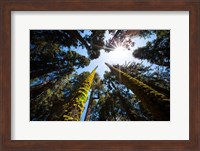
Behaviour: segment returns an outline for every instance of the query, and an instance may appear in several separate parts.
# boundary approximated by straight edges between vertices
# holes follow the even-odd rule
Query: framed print
[[[199,30],[200,4],[198,0],[187,1],[181,0],[166,2],[150,0],[140,2],[132,0],[124,2],[120,0],[114,1],[72,1],[68,0],[58,1],[47,0],[42,2],[37,0],[33,1],[9,1],[5,0],[0,3],[1,24],[0,28],[1,34],[0,44],[1,48],[1,91],[0,96],[1,116],[1,150],[138,150],[199,150],[199,99]]]

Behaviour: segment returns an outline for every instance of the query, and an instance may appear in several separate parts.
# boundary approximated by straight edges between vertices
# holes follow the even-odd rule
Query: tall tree
[[[120,46],[128,50],[129,50],[135,45],[134,38],[136,37],[145,38],[149,37],[148,38],[152,36],[153,35],[155,31],[151,30],[110,30],[108,31],[112,36],[113,34],[112,38],[108,39],[105,43],[105,44],[104,48],[106,52],[109,52],[114,50],[115,48]]]
[[[123,64],[125,65],[112,65],[116,68],[117,68],[133,77],[137,78],[139,80],[148,85],[157,91],[164,94],[165,95],[169,98],[170,96],[170,74],[169,69],[165,68],[167,67],[152,65],[147,66],[142,63],[144,62],[138,63],[134,62],[128,63]]]
[[[87,42],[88,44],[89,42],[90,47],[91,48],[87,49],[88,55],[90,59],[97,59],[100,55],[100,50],[103,49],[104,45],[105,45],[104,41],[105,35],[106,30],[91,30],[91,35],[85,38]]]
[[[106,72],[104,75],[104,80],[108,88],[107,90],[115,101],[114,102],[114,108],[117,108],[118,110],[116,114],[118,120],[139,120],[141,121],[152,120],[151,114],[146,110],[145,110],[140,102],[136,97],[135,94],[130,91],[127,87],[122,84],[121,85],[118,81],[118,78],[112,73],[110,72]]]
[[[149,120],[169,120],[170,115],[169,110],[170,102],[168,98],[170,97],[170,89],[169,42],[169,31],[141,30],[52,30],[31,30],[30,34],[30,112],[31,120],[48,121],[66,120],[79,121],[87,100],[90,100],[86,112],[85,120],[116,121],[121,121],[134,120],[138,121]],[[90,64],[90,59],[97,59],[102,51],[108,52],[113,51],[119,46],[125,49],[132,49],[134,45],[134,37],[148,38],[152,38],[152,34],[155,39],[148,42],[146,46],[134,52],[140,60],[146,60],[152,64],[149,67],[142,63],[132,63],[128,65],[115,65],[111,66],[107,64],[111,70],[111,72],[106,71],[102,80],[98,77],[98,73],[94,75],[95,69],[90,73],[85,71],[78,75],[76,69],[84,68]],[[91,90],[89,94],[87,92]],[[84,52],[79,52],[79,50]]]
[[[168,98],[164,95],[158,92],[149,86],[140,81],[117,69],[106,63],[106,65],[110,68],[111,72],[117,76],[119,79],[119,75],[120,77],[119,81],[125,85],[133,91],[136,95],[142,102],[147,109],[151,112],[156,120],[169,120],[170,118],[170,112],[169,108],[170,106],[170,102]]]
[[[54,108],[57,108],[58,112],[59,111],[58,109],[60,106],[61,108],[63,103],[64,105],[66,94],[64,90],[67,85],[69,85],[66,83],[69,83],[70,75],[66,75],[61,78],[61,79],[56,81],[53,86],[54,87],[49,87],[36,97],[30,102],[30,119],[32,120],[43,121],[49,119],[58,120],[58,118],[53,116],[55,116]]]
[[[84,72],[80,74],[78,74],[64,75],[51,80],[50,80],[48,84],[43,87],[38,89],[38,91],[41,90],[41,92],[33,97],[30,102],[31,114],[31,120],[38,120],[45,121],[43,120],[53,121],[57,121],[62,119],[63,113],[63,107],[66,103],[66,101],[71,99],[72,98],[72,94],[80,87],[83,80],[87,78],[89,74],[89,72]],[[43,85],[43,84],[44,83],[40,84]]]
[[[94,76],[96,72],[97,66],[91,73],[83,82],[79,88],[74,93],[70,101],[65,104],[64,107],[65,111],[64,109],[63,119],[69,121],[79,121],[81,117],[81,115],[83,111],[85,103],[87,99],[87,96],[93,81]]]
[[[114,121],[118,120],[116,118],[116,113],[114,109],[114,102],[115,104],[113,97],[111,96],[112,94],[108,92],[106,92],[105,95],[105,97],[100,101],[104,101],[99,103],[101,103],[101,107],[100,107],[98,120],[101,121]]]
[[[42,48],[41,45],[43,42],[44,46],[44,47],[49,46],[52,44],[55,44],[59,46],[57,47],[63,46],[61,47],[66,47],[70,48],[72,46],[76,47],[81,46],[82,46],[87,43],[85,43],[83,42],[79,33],[75,30],[31,30],[30,33],[30,40],[31,44],[33,47]],[[80,44],[79,41],[82,41]],[[50,47],[49,47],[50,49],[52,48]],[[40,50],[43,51],[43,49]]]
[[[88,65],[89,65],[90,61],[89,59],[82,55],[81,55],[74,51],[69,51],[65,52],[60,50],[52,55],[50,55],[47,53],[42,53],[38,56],[34,58],[34,59],[30,61],[31,65],[30,78],[33,79],[40,76],[50,73],[55,72],[63,73],[64,70],[65,74],[71,74],[75,67],[76,68],[84,67]]]
[[[141,47],[139,48],[134,51],[133,54],[134,57],[143,60],[147,60],[151,63],[157,64],[158,65],[165,66],[169,68],[170,66],[170,31],[168,30],[160,30],[158,31],[154,31],[156,35],[156,39],[151,42],[147,42],[146,45],[147,46]]]
[[[101,78],[100,80],[100,76],[96,73],[94,77],[94,78],[91,88],[90,96],[88,100],[88,105],[85,117],[85,121],[89,121],[90,119],[90,117],[93,105],[94,104],[93,101],[99,99],[100,96],[102,92],[103,87],[104,88]]]
[[[53,116],[49,116],[48,120],[63,120],[63,115],[65,108],[64,108],[66,104],[70,100],[74,97],[73,94],[75,94],[78,88],[80,87],[84,80],[85,79],[89,76],[90,73],[88,72],[83,72],[80,74],[76,74],[76,73],[71,75],[68,82],[66,83],[65,84],[63,89],[62,90],[63,93],[65,94],[63,99],[65,100],[63,101],[62,102],[58,100],[56,101],[55,102],[51,110],[51,112]]]
[[[50,53],[56,49],[52,49],[56,46],[58,48],[66,47],[70,48],[73,47],[77,49],[81,47],[86,49],[88,53],[89,58],[91,59],[95,59],[99,57],[100,55],[100,50],[103,48],[104,44],[104,40],[105,36],[104,35],[106,30],[88,30],[89,36],[88,34],[83,36],[81,33],[83,31],[77,30],[31,30],[30,34],[31,48],[32,52],[37,52],[35,51],[36,49],[38,54],[38,52],[42,52],[45,51],[43,50],[48,48]]]

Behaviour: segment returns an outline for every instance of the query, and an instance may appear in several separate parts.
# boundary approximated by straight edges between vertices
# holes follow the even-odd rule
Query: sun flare
[[[126,60],[130,61],[130,58],[132,58],[132,52],[121,46],[119,46],[115,47],[112,51],[109,52],[108,57],[106,60],[108,61],[105,61],[111,64],[123,64],[125,63],[125,59]]]
[[[116,53],[120,53],[122,51],[127,50],[125,48],[121,46],[117,46],[114,51],[116,51]]]

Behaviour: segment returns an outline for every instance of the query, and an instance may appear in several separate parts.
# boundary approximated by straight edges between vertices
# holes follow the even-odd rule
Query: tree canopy
[[[30,120],[33,121],[154,121],[166,121],[170,120],[170,30],[30,30]]]

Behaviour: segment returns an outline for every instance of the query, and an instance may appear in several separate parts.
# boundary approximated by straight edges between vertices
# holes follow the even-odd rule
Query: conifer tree
[[[164,66],[168,68],[170,68],[170,31],[168,30],[160,30],[156,31],[151,31],[156,34],[156,39],[151,42],[149,40],[146,44],[146,46],[141,47],[134,50],[133,55],[134,57],[142,60],[146,60],[150,62],[151,63],[156,64],[160,66]]]
[[[119,82],[123,83],[126,87],[132,90],[135,94],[142,102],[145,107],[151,112],[155,119],[156,120],[170,120],[170,102],[169,100],[164,94],[160,93],[149,86],[125,73],[114,67],[106,63],[105,63],[110,69],[112,73],[116,75],[117,78],[119,78]]]
[[[66,75],[61,78],[62,79],[55,81],[57,82],[53,82],[53,86],[51,87],[49,87],[40,94],[30,101],[30,119],[31,121],[34,120],[40,121],[52,119],[54,120],[58,120],[60,118],[53,118],[55,114],[54,109],[55,107],[59,113],[58,107],[59,109],[58,105],[60,105],[62,109],[62,104],[64,104],[65,99],[65,95],[63,91],[69,81],[70,77],[70,75]]]
[[[74,93],[72,96],[72,97],[69,102],[68,102],[64,105],[64,109],[63,120],[70,121],[80,121],[81,115],[83,111],[86,100],[87,102],[88,93],[92,84],[94,76],[96,72],[97,66],[91,73],[83,82],[79,88]]]

